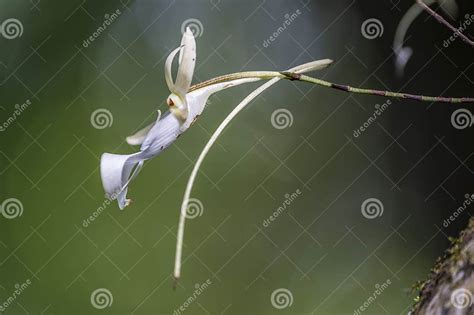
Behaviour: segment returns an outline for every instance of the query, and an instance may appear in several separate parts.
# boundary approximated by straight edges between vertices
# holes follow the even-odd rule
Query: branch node
[[[292,81],[299,80],[300,80],[301,76],[301,74],[295,73],[294,72],[282,71],[283,72],[279,72],[290,80]]]

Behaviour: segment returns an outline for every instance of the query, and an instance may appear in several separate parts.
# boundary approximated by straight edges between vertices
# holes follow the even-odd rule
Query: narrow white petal
[[[144,161],[140,161],[135,165],[137,166],[134,166],[132,175],[130,175],[128,179],[123,186],[120,192],[118,193],[117,198],[118,203],[119,207],[121,210],[123,209],[130,204],[130,200],[126,198],[126,197],[128,190],[128,186],[131,181],[136,178],[136,177],[142,168],[143,166]]]
[[[320,59],[322,60],[318,60],[303,64],[288,70],[289,72],[302,73],[314,71],[323,69],[327,67],[333,63],[334,61],[330,59]]]
[[[136,133],[126,138],[127,143],[130,145],[141,145],[145,139],[148,133],[154,125],[156,123],[151,123],[151,124],[142,129]]]
[[[179,279],[181,274],[181,269],[182,251],[183,245],[186,214],[192,189],[195,180],[201,165],[209,151],[223,131],[234,118],[254,99],[264,91],[282,79],[280,77],[275,77],[255,90],[237,105],[218,127],[211,137],[202,151],[195,164],[188,181],[184,195],[179,218],[177,239],[174,274],[174,279]],[[286,70],[289,72],[303,73],[327,67],[332,61],[328,59],[308,63]]]
[[[123,155],[104,153],[101,157],[100,169],[103,186],[107,197],[112,200],[118,199],[120,208],[123,209],[128,203],[126,197],[126,189],[131,177],[132,170],[143,160],[141,157],[141,152],[128,155]],[[137,171],[135,171],[132,177],[136,176]]]
[[[158,116],[157,120],[139,131],[131,136],[127,137],[126,140],[128,144],[133,145],[141,145],[144,141],[147,135],[152,128],[161,118],[162,113],[159,109],[158,112]]]
[[[140,148],[143,154],[143,157],[150,158],[157,156],[159,154],[173,143],[181,133],[180,129],[181,123],[173,114],[167,113],[164,117],[157,122],[148,133]]]
[[[180,133],[180,122],[172,115],[168,114],[162,119],[158,118],[146,135],[145,140],[142,141],[141,151],[133,154],[124,155],[105,153],[101,156],[100,169],[103,186],[107,197],[112,200],[117,199],[120,209],[122,209],[128,205],[129,201],[126,197],[128,186],[133,179],[137,176],[142,167],[145,160],[152,158],[158,155],[176,140]]]
[[[396,57],[395,62],[396,75],[399,77],[403,77],[404,75],[405,69],[413,53],[413,49],[410,47],[403,47],[395,52]]]
[[[212,146],[225,128],[236,115],[249,103],[256,97],[265,90],[280,80],[280,78],[274,78],[262,85],[248,96],[227,116],[214,133],[204,148],[195,164],[187,184],[184,197],[181,208],[178,229],[175,261],[174,278],[179,280],[181,273],[182,250],[184,235],[184,231],[186,215],[191,192],[196,176],[203,161]]]
[[[182,45],[182,49],[180,53],[180,62],[176,79],[173,92],[182,97],[184,97],[189,89],[191,85],[193,75],[196,61],[196,44],[194,36],[192,32],[188,27],[184,33],[181,44]]]
[[[233,87],[237,86],[241,84],[255,82],[261,80],[260,78],[247,78],[243,79],[238,79],[231,81],[210,85],[193,91],[186,94],[186,100],[189,105],[188,113],[188,117],[181,127],[181,130],[184,131],[188,129],[197,117],[202,113],[205,108],[208,98],[213,94],[220,91]]]
[[[405,67],[409,60],[412,54],[412,49],[404,46],[405,44],[405,38],[409,28],[416,19],[424,10],[421,6],[416,3],[414,3],[403,16],[398,25],[395,33],[393,45],[394,52],[396,56],[395,65],[397,76],[402,77],[404,72]],[[432,5],[436,0],[424,0],[427,5]]]
[[[174,90],[174,83],[172,73],[172,64],[175,57],[178,52],[180,51],[181,47],[178,47],[170,53],[166,60],[165,65],[165,70],[164,68],[165,74],[165,79],[169,90],[172,91]]]

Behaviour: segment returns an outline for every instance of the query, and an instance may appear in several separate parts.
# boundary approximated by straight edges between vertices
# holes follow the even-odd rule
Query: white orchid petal
[[[300,73],[304,73],[323,69],[327,67],[333,63],[334,61],[330,59],[322,59],[300,65],[291,69],[290,68],[291,72]]]
[[[173,143],[181,133],[180,129],[181,123],[173,114],[167,113],[164,117],[157,121],[147,135],[140,148],[146,158],[151,158],[156,156],[159,154]]]
[[[185,36],[188,36],[187,32],[189,28],[188,26],[183,34],[180,45],[180,48],[178,60],[178,65],[181,65],[183,57],[184,51],[183,47],[186,45],[186,41],[189,39]],[[193,35],[192,31],[191,30],[191,35]]]
[[[188,27],[183,35],[181,44],[182,48],[180,52],[180,62],[176,79],[173,92],[181,97],[185,96],[191,85],[193,75],[196,61],[196,44],[194,36],[192,32]]]
[[[168,147],[177,139],[181,132],[180,128],[181,124],[173,115],[168,114],[162,119],[159,117],[147,134],[142,144],[140,152],[128,155],[123,155],[104,153],[101,158],[100,169],[103,186],[107,197],[112,200],[117,199],[120,209],[122,209],[128,205],[129,201],[126,197],[128,186],[133,179],[137,176],[142,167],[145,160],[155,157]]]
[[[172,71],[172,64],[174,59],[176,55],[181,49],[181,47],[178,47],[170,53],[165,62],[165,78],[168,88],[170,91],[174,91],[174,86],[175,84],[173,80]]]
[[[193,123],[197,116],[201,115],[201,114],[205,108],[208,98],[213,94],[220,91],[246,83],[256,82],[261,80],[261,78],[246,78],[242,79],[238,79],[226,82],[218,83],[207,86],[193,91],[186,94],[186,100],[189,105],[188,117],[181,127],[181,130],[184,131],[188,129]]]
[[[145,139],[148,133],[154,125],[156,123],[151,123],[151,124],[142,129],[136,133],[126,138],[127,143],[130,145],[141,145]]]
[[[139,131],[131,136],[127,137],[126,140],[128,144],[133,145],[141,145],[144,141],[147,135],[154,125],[161,119],[161,114],[162,116],[161,110],[158,110],[158,116],[157,120]]]
[[[119,209],[122,210],[130,204],[130,200],[126,198],[126,196],[128,192],[128,187],[126,187],[117,195],[117,199],[116,197],[119,207]]]
[[[184,234],[185,220],[191,193],[194,182],[201,165],[209,151],[225,128],[238,113],[248,104],[265,90],[280,80],[282,78],[275,77],[258,88],[249,95],[238,105],[231,112],[224,120],[213,134],[202,151],[194,165],[194,167],[188,180],[181,208],[178,226],[177,242],[176,247],[175,266],[173,274],[175,279],[179,279],[181,274],[181,267],[182,253]],[[288,71],[293,71],[296,69],[292,69]]]
[[[402,77],[404,73],[405,68],[413,52],[411,48],[404,46],[405,42],[405,38],[409,28],[412,24],[417,18],[424,10],[418,3],[414,3],[407,11],[402,18],[399,23],[396,30],[394,38],[393,47],[394,52],[396,56],[395,65],[396,73],[398,77]],[[436,2],[434,0],[424,0],[424,3],[429,6]]]
[[[135,165],[137,166],[132,166],[133,172],[126,182],[117,196],[117,198],[118,204],[120,209],[123,209],[130,204],[130,200],[126,198],[126,197],[128,190],[128,186],[131,181],[136,178],[136,177],[142,168],[144,163],[144,161],[140,161]]]
[[[118,199],[120,209],[123,209],[128,203],[126,196],[126,192],[132,170],[144,160],[141,156],[141,152],[128,155],[123,155],[104,153],[101,158],[100,169],[103,186],[107,197],[112,200]],[[135,176],[136,170],[133,175]]]
[[[413,53],[413,49],[409,47],[404,47],[396,51],[395,55],[396,55],[395,65],[396,71],[396,75],[399,77],[403,77],[405,70],[407,64],[411,57]]]

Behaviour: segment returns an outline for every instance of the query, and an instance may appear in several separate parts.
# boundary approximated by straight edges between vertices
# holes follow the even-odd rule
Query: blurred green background
[[[472,96],[474,75],[472,51],[458,39],[446,49],[442,44],[451,34],[424,13],[410,28],[407,44],[415,49],[403,79],[395,77],[392,41],[398,23],[412,1],[336,1],[244,0],[109,1],[5,0],[0,3],[0,22],[14,17],[23,23],[23,36],[11,40],[0,36],[0,123],[6,122],[15,112],[15,104],[32,103],[0,133],[0,203],[15,197],[24,211],[10,219],[5,211],[0,218],[0,303],[9,303],[3,314],[171,314],[186,304],[186,314],[353,314],[388,279],[391,284],[370,304],[363,314],[407,314],[414,297],[410,286],[425,278],[436,259],[468,221],[470,208],[446,228],[442,222],[463,203],[466,193],[473,193],[472,127],[457,130],[450,121],[453,111],[467,106],[396,101],[357,139],[352,135],[386,98],[351,95],[302,83],[281,82],[263,94],[230,125],[206,159],[192,195],[203,204],[197,217],[187,221],[182,279],[174,292],[171,279],[175,250],[175,238],[180,204],[194,160],[224,116],[258,85],[245,85],[215,95],[195,125],[162,155],[148,162],[129,190],[133,204],[121,212],[114,201],[89,225],[83,222],[105,203],[98,166],[102,152],[131,153],[138,149],[125,144],[124,138],[155,119],[157,109],[166,110],[165,100],[168,95],[163,72],[164,59],[180,43],[182,24],[191,23],[197,36],[198,58],[194,82],[241,70],[282,70],[311,60],[329,58],[336,60],[335,66],[313,75],[344,84],[435,95]],[[383,34],[373,40],[361,35],[362,22],[375,17],[383,24]],[[383,213],[371,220],[362,215],[361,206],[370,197],[383,203]],[[298,189],[302,192],[268,228],[262,223]],[[278,109],[285,109],[292,126],[278,130],[272,125],[272,114]],[[122,14],[87,47],[83,43],[118,9]],[[297,9],[301,14],[269,45],[263,44]],[[95,128],[90,120],[98,108],[107,112],[105,128]],[[109,295],[103,304],[90,301],[97,288]],[[196,298],[196,284],[211,283]],[[30,279],[31,283],[15,295],[15,288]],[[461,17],[471,9],[461,2]]]

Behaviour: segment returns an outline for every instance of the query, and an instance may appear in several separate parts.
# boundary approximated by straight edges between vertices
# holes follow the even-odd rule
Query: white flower
[[[125,208],[131,201],[126,197],[129,183],[137,176],[145,161],[158,155],[171,145],[176,139],[190,127],[195,120],[204,110],[207,100],[213,93],[245,83],[276,77],[285,78],[280,72],[247,72],[233,75],[232,80],[225,76],[210,80],[205,84],[200,84],[190,90],[196,59],[196,43],[192,32],[188,27],[182,37],[181,46],[171,52],[165,63],[165,79],[171,93],[166,100],[170,110],[163,118],[159,117],[155,122],[126,139],[130,145],[141,145],[139,152],[126,155],[104,153],[101,158],[100,167],[102,182],[107,197],[112,200],[117,199],[120,209]],[[294,68],[296,72],[301,73],[324,68],[331,64],[332,60],[325,59],[311,62]],[[172,62],[179,51],[179,65],[176,80],[172,79]]]
[[[143,129],[126,139],[130,145],[141,145],[140,151],[133,154],[123,155],[104,153],[101,158],[101,172],[102,182],[108,199],[117,199],[121,210],[131,203],[126,197],[128,186],[142,168],[144,161],[156,156],[168,147],[184,132],[191,126],[194,121],[203,111],[208,98],[214,93],[244,83],[253,82],[265,79],[272,79],[245,98],[231,113],[223,122],[204,149],[195,165],[186,189],[179,221],[174,275],[177,280],[180,276],[181,260],[184,232],[184,223],[186,208],[197,171],[210,148],[227,124],[252,100],[269,87],[283,78],[294,79],[303,73],[324,68],[331,64],[332,60],[326,59],[310,62],[290,69],[288,73],[264,71],[256,72],[245,72],[215,78],[200,84],[190,89],[196,60],[196,46],[194,36],[188,27],[182,38],[181,46],[170,53],[165,63],[165,79],[171,93],[167,99],[170,112],[161,119],[161,113],[155,123]],[[177,79],[173,81],[171,71],[174,58],[180,52]]]
[[[192,32],[188,27],[182,38],[181,46],[173,51],[168,57],[165,63],[165,79],[171,93],[167,100],[170,111],[162,119],[158,118],[156,122],[139,131],[125,140],[131,145],[141,145],[139,152],[127,155],[104,153],[101,158],[100,167],[103,186],[107,197],[112,200],[117,199],[120,209],[124,208],[131,202],[126,197],[129,183],[137,176],[145,161],[158,155],[171,145],[181,134],[187,130],[204,109],[209,96],[216,92],[244,83],[258,81],[262,78],[247,78],[213,84],[188,92],[191,85],[196,59],[196,43]],[[180,53],[179,60],[179,66],[175,82],[172,78],[171,68],[173,60],[178,52]]]

